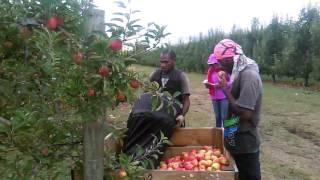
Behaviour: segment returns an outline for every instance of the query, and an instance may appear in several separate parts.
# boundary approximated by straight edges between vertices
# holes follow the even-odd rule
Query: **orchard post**
[[[104,172],[104,143],[106,120],[106,109],[101,108],[102,114],[100,118],[92,120],[88,120],[84,125],[84,180],[103,180]],[[89,36],[93,32],[98,31],[105,32],[104,19],[104,11],[96,9],[91,6],[88,12],[88,18],[86,26],[86,32]]]

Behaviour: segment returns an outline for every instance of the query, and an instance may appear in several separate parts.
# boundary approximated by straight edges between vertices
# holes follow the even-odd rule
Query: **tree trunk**
[[[304,75],[304,87],[308,87],[309,85],[309,73],[306,73],[305,77]]]
[[[292,77],[294,82],[296,79],[296,75],[292,75],[294,76]]]
[[[310,64],[310,53],[309,49],[306,49],[304,59],[304,64],[305,62],[304,69],[304,87],[308,87],[309,85],[309,75],[311,71],[309,70]]]
[[[272,79],[273,83],[276,83],[276,76],[273,72],[272,74]]]

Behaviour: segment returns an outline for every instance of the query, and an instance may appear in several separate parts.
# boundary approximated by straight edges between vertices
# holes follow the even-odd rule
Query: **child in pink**
[[[221,71],[220,66],[217,60],[214,55],[215,54],[211,54],[208,59],[207,63],[209,66],[207,74],[207,81],[205,81],[206,88],[208,88],[209,92],[212,102],[215,115],[216,123],[216,127],[223,127],[223,120],[227,117],[228,107],[228,101],[225,95],[218,82],[218,72]],[[230,78],[229,78],[228,83],[229,87],[231,85]]]

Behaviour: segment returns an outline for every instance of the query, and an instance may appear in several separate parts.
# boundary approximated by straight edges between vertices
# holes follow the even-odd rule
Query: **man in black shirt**
[[[155,81],[156,82],[162,87],[162,91],[167,91],[172,95],[176,92],[180,92],[181,94],[177,97],[176,98],[182,105],[182,113],[180,114],[176,117],[177,125],[180,126],[184,126],[185,122],[185,116],[189,109],[190,105],[190,98],[189,100],[190,93],[189,82],[188,78],[185,73],[180,70],[176,69],[175,65],[176,63],[176,55],[174,51],[166,49],[160,54],[160,68],[156,70],[151,74],[150,79],[151,82]]]

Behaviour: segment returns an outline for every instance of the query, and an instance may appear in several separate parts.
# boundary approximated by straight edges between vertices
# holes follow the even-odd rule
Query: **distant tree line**
[[[214,46],[217,42],[224,38],[229,38],[239,43],[243,48],[246,56],[256,60],[259,65],[262,74],[270,76],[275,83],[279,77],[288,77],[293,79],[302,78],[305,86],[309,86],[311,79],[318,81],[320,80],[320,19],[319,8],[314,5],[310,5],[301,10],[297,20],[287,17],[285,18],[274,16],[269,24],[265,26],[261,25],[258,18],[252,18],[251,27],[247,29],[242,29],[234,26],[229,34],[217,29],[210,29],[206,35],[199,33],[198,37],[190,37],[188,42],[182,42],[172,45],[167,45],[177,53],[177,66],[186,71],[200,72],[204,73],[207,69],[206,61]],[[136,56],[139,64],[155,66],[159,64],[159,55],[165,46],[156,49],[145,55]],[[140,47],[139,44],[136,44],[136,49]]]

